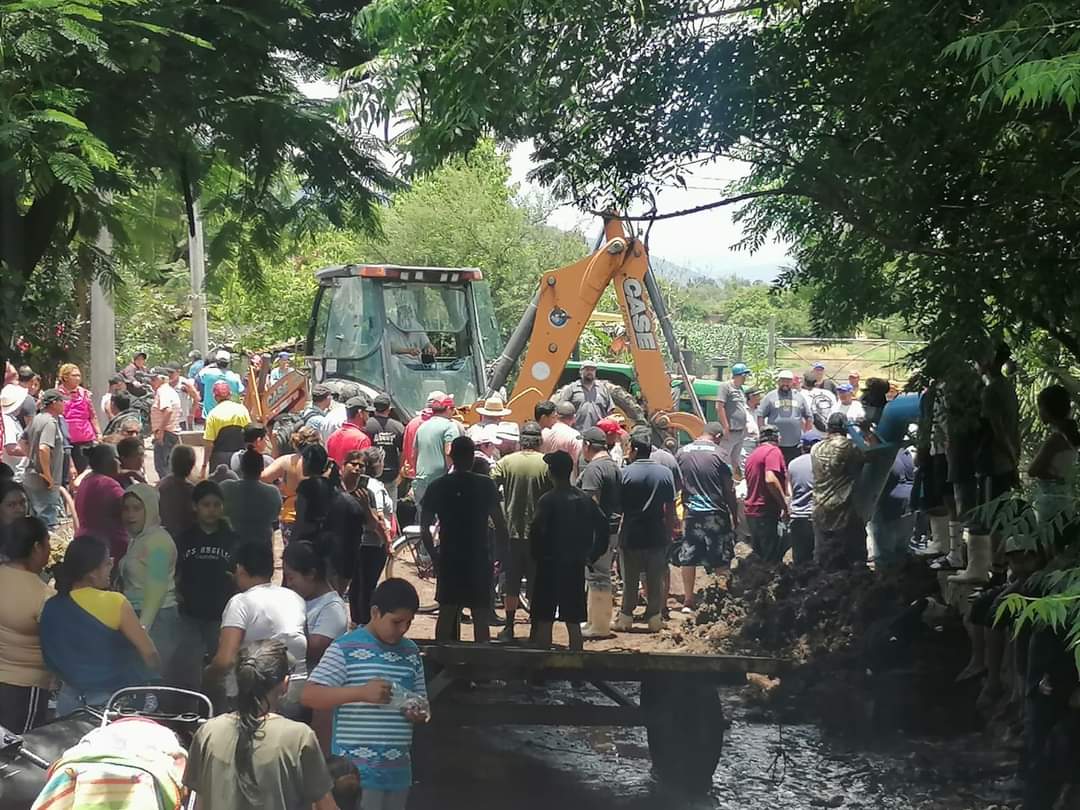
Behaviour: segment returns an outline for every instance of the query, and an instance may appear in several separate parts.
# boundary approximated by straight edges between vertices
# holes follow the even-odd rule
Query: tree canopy
[[[783,283],[813,286],[817,330],[850,330],[863,321],[901,314],[909,328],[939,345],[951,346],[1001,330],[1022,338],[1036,328],[1080,359],[1080,338],[1073,324],[1080,308],[1080,286],[1061,282],[1077,271],[1080,210],[1072,168],[1080,164],[1075,118],[1077,24],[1064,3],[1035,6],[1004,0],[971,8],[961,3],[829,0],[809,5],[772,2],[554,2],[377,0],[360,18],[380,54],[355,85],[357,111],[369,117],[408,106],[414,128],[400,141],[418,165],[465,148],[484,133],[535,143],[536,177],[588,209],[650,201],[657,188],[682,184],[691,169],[725,157],[747,162],[749,174],[713,205],[738,204],[750,249],[775,233],[791,243],[794,266]]]
[[[298,236],[282,235],[277,252],[264,258],[263,285],[250,286],[236,268],[237,257],[226,256],[211,266],[207,282],[211,319],[211,334],[216,343],[258,350],[305,337],[316,287],[314,272],[324,266],[342,263],[387,263],[442,266],[476,266],[491,285],[496,314],[505,333],[517,323],[542,271],[578,260],[589,250],[583,237],[544,226],[548,211],[545,199],[522,194],[511,183],[507,155],[485,140],[465,156],[450,159],[434,171],[416,178],[408,189],[398,192],[382,213],[380,231],[375,234],[326,226]],[[158,249],[147,252],[131,282],[118,289],[118,306],[122,313],[118,342],[122,357],[142,349],[163,360],[187,354],[190,323],[186,268],[176,262],[167,233],[160,233],[149,208],[161,205],[167,212],[182,204],[175,194],[142,198],[139,208],[149,243]],[[208,221],[207,240],[217,239],[228,222]],[[159,314],[153,319],[135,317],[149,311]],[[175,232],[175,218],[171,243],[184,234]]]
[[[73,254],[83,275],[105,273],[113,265],[93,245],[102,224],[114,233],[119,259],[130,242],[116,201],[142,187],[163,183],[179,191],[188,209],[204,184],[217,185],[209,217],[230,215],[233,223],[216,246],[236,256],[249,281],[259,282],[257,253],[274,246],[282,230],[328,221],[341,226],[372,226],[377,205],[395,182],[374,154],[374,143],[347,131],[335,102],[307,98],[300,83],[312,77],[327,77],[364,57],[350,30],[356,4],[337,0],[267,0],[205,3],[187,0],[1,0],[0,5],[0,256],[4,268],[0,284],[0,344],[8,345],[25,286],[39,265],[63,262]]]

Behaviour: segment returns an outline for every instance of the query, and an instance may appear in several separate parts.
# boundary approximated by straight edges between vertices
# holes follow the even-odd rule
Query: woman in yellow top
[[[287,545],[290,540],[296,519],[296,490],[303,478],[301,451],[308,445],[322,444],[321,436],[316,428],[305,425],[292,434],[293,453],[280,456],[269,466],[265,468],[261,476],[263,482],[272,483],[277,482],[283,498],[280,517],[283,542]]]
[[[47,527],[36,517],[19,517],[9,527],[1,550],[6,561],[0,567],[0,724],[17,733],[24,733],[45,722],[47,718],[48,700],[53,681],[42,657],[39,629],[40,616],[45,602],[56,593],[39,576],[49,560],[50,542]]]
[[[107,542],[90,536],[82,536],[70,542],[56,577],[57,595],[46,601],[40,619],[41,649],[46,666],[63,681],[57,699],[57,713],[64,716],[82,706],[103,706],[114,691],[128,686],[143,685],[155,681],[160,659],[153,642],[141,625],[133,607],[123,594],[108,590],[113,565]]]
[[[125,491],[121,509],[121,519],[130,538],[127,552],[119,563],[122,589],[155,645],[162,661],[163,672],[167,679],[172,671],[173,657],[180,639],[180,623],[175,592],[177,550],[173,539],[161,524],[159,514],[159,494],[155,488],[145,483],[135,483]]]

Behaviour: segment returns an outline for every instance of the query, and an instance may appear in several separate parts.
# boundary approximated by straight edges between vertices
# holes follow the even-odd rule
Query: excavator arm
[[[536,403],[552,396],[556,382],[607,286],[613,283],[625,324],[636,373],[646,412],[658,426],[678,428],[694,436],[700,435],[704,425],[700,417],[675,411],[670,382],[665,366],[648,289],[649,264],[645,246],[639,240],[627,236],[619,219],[612,217],[605,222],[605,240],[597,251],[577,263],[543,273],[539,290],[497,364],[491,388],[499,388],[527,340],[528,348],[508,404],[516,421],[532,420]]]

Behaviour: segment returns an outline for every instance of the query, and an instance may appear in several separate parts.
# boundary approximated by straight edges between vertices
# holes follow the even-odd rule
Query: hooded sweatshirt
[[[174,585],[177,557],[176,546],[171,536],[161,525],[159,514],[159,497],[155,488],[145,483],[133,483],[124,494],[133,494],[141,500],[145,509],[146,518],[142,531],[131,537],[127,552],[121,562],[121,574],[124,594],[140,616],[140,622],[149,631],[160,609],[176,607]]]

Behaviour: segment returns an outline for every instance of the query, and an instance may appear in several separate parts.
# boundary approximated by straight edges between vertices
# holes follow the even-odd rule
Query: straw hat
[[[484,405],[475,409],[477,413],[484,416],[495,417],[502,417],[510,415],[512,411],[506,408],[502,397],[495,395],[485,400]]]

